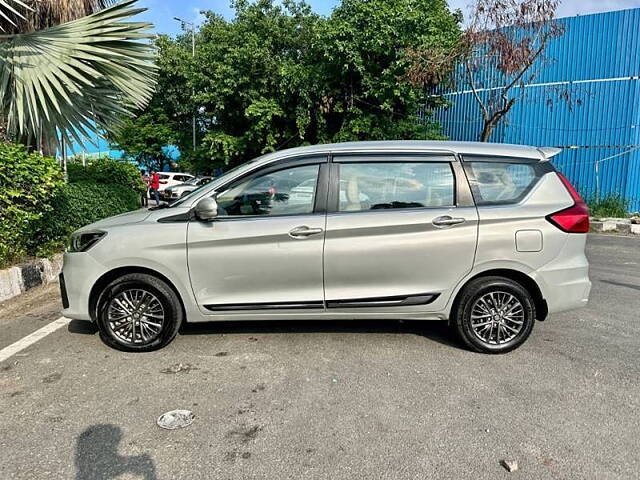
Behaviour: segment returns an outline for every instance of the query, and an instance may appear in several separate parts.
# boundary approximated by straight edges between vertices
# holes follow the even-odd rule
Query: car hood
[[[80,231],[84,231],[107,228],[108,227],[124,225],[144,221],[152,213],[147,209],[140,209],[138,210],[114,216],[103,219],[81,228]]]

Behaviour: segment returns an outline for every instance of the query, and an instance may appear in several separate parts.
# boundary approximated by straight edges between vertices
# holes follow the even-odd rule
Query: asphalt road
[[[76,321],[0,364],[0,479],[44,479],[291,479],[566,478],[639,478],[640,461],[640,238],[592,235],[588,248],[594,287],[588,308],[552,317],[536,324],[531,338],[520,350],[499,357],[470,353],[449,336],[445,325],[437,322],[367,322],[216,324],[187,328],[172,345],[159,352],[137,355],[119,353],[104,346],[92,329]],[[59,317],[60,308],[53,285],[0,306],[0,349]],[[175,408],[191,409],[197,417],[186,429],[167,431],[155,426],[158,415]],[[520,471],[508,474],[499,464],[502,459],[517,460]],[[177,373],[164,373],[177,363],[186,369]]]

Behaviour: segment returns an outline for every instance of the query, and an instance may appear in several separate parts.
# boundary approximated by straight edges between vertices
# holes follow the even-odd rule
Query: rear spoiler
[[[561,148],[553,147],[541,147],[537,150],[543,155],[544,159],[544,160],[548,160],[557,155],[563,151]]]

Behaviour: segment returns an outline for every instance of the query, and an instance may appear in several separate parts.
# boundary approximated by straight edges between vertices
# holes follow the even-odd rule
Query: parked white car
[[[164,201],[172,201],[180,198],[192,192],[197,188],[210,182],[214,178],[209,176],[204,176],[206,177],[194,178],[184,183],[167,187],[160,196]]]
[[[187,173],[173,172],[159,172],[160,185],[158,191],[161,192],[165,190],[166,188],[185,183],[194,178],[196,178],[192,175]]]

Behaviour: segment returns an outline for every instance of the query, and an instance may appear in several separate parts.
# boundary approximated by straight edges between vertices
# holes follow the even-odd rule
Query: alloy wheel
[[[510,342],[522,331],[525,320],[525,312],[522,303],[512,294],[502,291],[494,291],[480,296],[473,304],[471,312],[471,327],[475,335],[483,342],[492,345],[501,345]]]
[[[129,344],[146,344],[156,339],[162,332],[165,320],[165,313],[163,305],[155,295],[144,289],[137,288],[121,291],[111,299],[107,308],[107,324],[112,333],[120,340]]]

